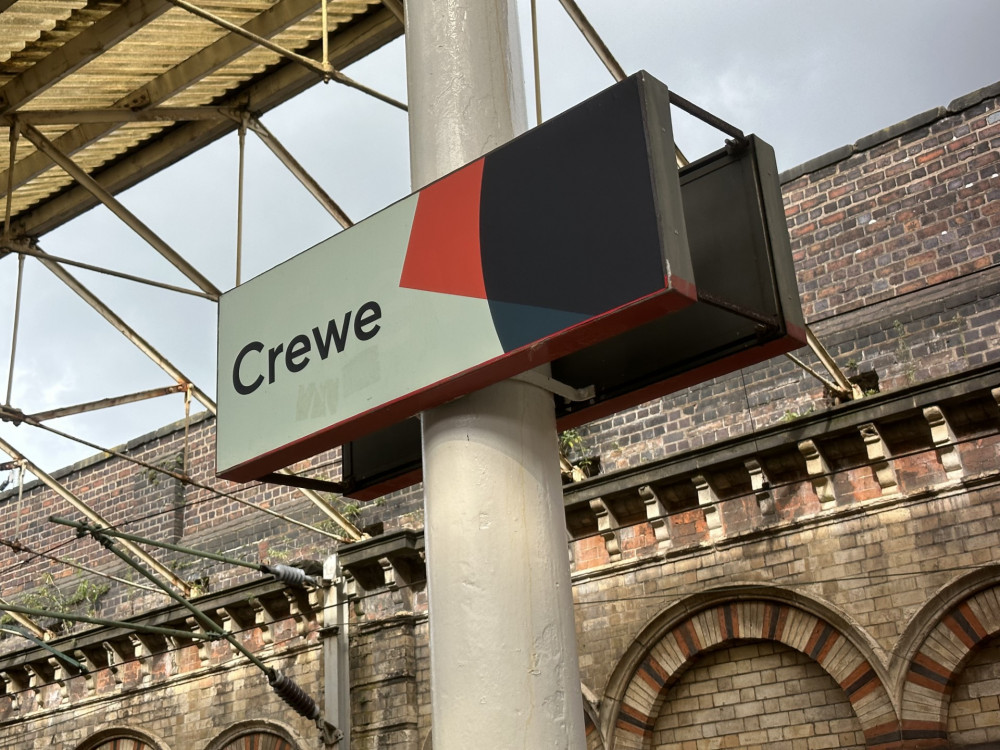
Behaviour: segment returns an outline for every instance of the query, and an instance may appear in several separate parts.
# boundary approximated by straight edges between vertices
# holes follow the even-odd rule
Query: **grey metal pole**
[[[344,582],[338,556],[334,554],[325,560],[323,576],[332,583],[326,590],[323,614],[324,629],[336,631],[323,639],[324,669],[324,704],[326,720],[339,728],[343,735],[337,750],[351,750],[350,650],[349,645],[349,622],[348,601],[344,591]]]
[[[427,546],[433,742],[436,750],[463,750],[488,744],[522,748],[585,748],[585,736],[552,395],[524,382],[506,381],[422,414],[425,496],[425,541]],[[408,101],[410,105],[411,180],[416,189],[511,139],[526,127],[525,98],[514,3],[509,0],[427,0],[406,4]]]

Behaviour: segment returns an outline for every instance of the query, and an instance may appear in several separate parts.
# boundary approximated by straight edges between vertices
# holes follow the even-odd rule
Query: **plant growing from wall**
[[[591,452],[591,447],[577,429],[569,429],[559,433],[560,469],[564,479],[573,482],[578,482],[596,473],[597,462]]]
[[[811,415],[815,409],[814,405],[810,404],[806,409],[800,411],[787,409],[779,420],[779,422],[786,423]]]
[[[98,584],[83,578],[77,574],[77,585],[69,594],[57,585],[51,573],[44,573],[40,586],[18,597],[17,602],[21,606],[40,610],[63,613],[75,613],[91,616],[98,615],[97,602],[109,589],[108,584]],[[57,629],[62,626],[71,627],[74,623],[70,621],[62,621],[53,627]],[[13,621],[6,616],[0,619],[0,623],[5,624]]]
[[[178,474],[183,473],[184,465],[184,457],[182,453],[178,453],[155,463],[155,465],[166,471]],[[162,472],[152,468],[144,470],[144,475],[150,485],[157,487],[165,476]]]

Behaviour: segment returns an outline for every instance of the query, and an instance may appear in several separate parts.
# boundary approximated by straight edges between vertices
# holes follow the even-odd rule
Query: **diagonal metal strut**
[[[33,126],[24,124],[21,131],[38,149],[42,151],[77,182],[102,203],[202,290],[217,299],[222,293],[218,288],[133,214],[110,193],[59,149]]]
[[[193,382],[173,365],[150,344],[119,317],[94,294],[67,271],[38,248],[40,262],[95,310],[179,384],[187,384]],[[212,413],[217,413],[214,401],[200,389],[193,386],[192,395]]]
[[[297,161],[268,129],[255,117],[249,116],[246,124],[274,154],[344,229],[353,226],[352,221],[338,204],[330,197],[301,164]]]
[[[104,527],[111,526],[97,512],[58,481],[35,465],[2,438],[0,438],[0,449],[14,459],[19,461],[23,461],[26,468],[47,486],[98,527]],[[128,547],[129,551],[160,575],[166,578],[174,585],[186,593],[190,592],[190,587],[187,582],[136,545],[130,542],[122,543]]]
[[[407,105],[389,96],[356,81],[332,66],[325,57],[323,62],[318,62],[310,58],[287,49],[265,38],[251,32],[185,0],[168,0],[174,5],[224,28],[276,53],[317,73],[326,81],[331,79],[362,92],[402,110],[407,112]]]
[[[624,70],[585,15],[575,0],[559,0],[564,9],[595,53],[617,82],[627,77]],[[687,165],[689,161],[675,144],[675,157],[678,168]]]

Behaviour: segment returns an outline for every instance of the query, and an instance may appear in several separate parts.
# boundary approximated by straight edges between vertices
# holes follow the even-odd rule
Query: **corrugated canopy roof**
[[[237,128],[241,110],[261,114],[323,79],[323,17],[319,0],[194,0],[195,8],[182,0],[0,0],[0,114],[6,127],[0,127],[0,193],[9,198],[13,236],[36,237],[64,223],[96,204],[98,199],[53,160],[63,153],[113,195]],[[328,78],[338,79],[341,69],[403,33],[400,19],[378,0],[328,0]],[[296,60],[198,13],[198,9],[317,63]],[[13,175],[10,169],[12,131],[16,134]]]

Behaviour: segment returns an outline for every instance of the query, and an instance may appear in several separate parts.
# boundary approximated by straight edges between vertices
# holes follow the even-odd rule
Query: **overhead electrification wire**
[[[713,593],[731,591],[741,593],[749,586],[771,585],[777,588],[807,588],[830,583],[847,582],[867,582],[873,577],[867,573],[851,576],[837,575],[832,577],[811,579],[807,581],[784,580],[748,581],[711,587]],[[574,602],[574,606],[581,607],[642,601],[669,600],[674,603],[694,594],[707,591],[703,583],[689,589],[662,591],[647,594],[619,595]],[[878,574],[879,578],[898,579],[930,573],[967,573],[1000,566],[999,562],[981,565],[947,566],[936,568],[932,571],[918,570],[904,572],[896,570]],[[278,647],[296,640],[305,641],[305,636],[297,633],[286,638],[274,641],[270,645],[271,654],[264,654],[263,659],[275,659],[286,658],[289,652],[280,652]],[[361,603],[387,594],[386,590],[351,596],[350,603]],[[156,651],[152,656],[175,653],[199,644],[195,643],[184,643]],[[9,697],[35,691],[58,683],[54,681],[40,684],[35,687],[6,693]],[[230,631],[238,636],[260,629],[258,624]],[[335,608],[341,604],[323,605],[314,611],[317,622],[326,610]],[[425,582],[398,585],[397,590],[409,590],[425,587]],[[240,657],[235,656],[213,667],[221,668],[230,663],[240,661]],[[296,618],[290,615],[271,622],[270,627]],[[318,648],[318,645],[304,642],[304,648]],[[137,657],[128,661],[138,660],[151,657]],[[889,654],[890,658],[902,659],[894,654]]]
[[[199,550],[170,543],[130,534],[113,529],[99,527],[51,515],[49,521],[55,523],[76,528],[79,534],[90,534],[96,538],[100,536],[109,536],[165,549],[232,565],[248,568],[274,577],[284,583],[297,586],[310,585],[316,587],[321,585],[320,581],[309,575],[301,568],[277,564],[271,565],[240,560],[205,550]]]
[[[94,575],[123,584],[127,586],[152,591],[159,591],[152,587],[102,572],[67,559],[54,556],[31,548],[16,540],[0,538],[0,544],[18,552],[28,554],[76,569],[82,572]]]
[[[869,573],[851,576],[838,575],[827,578],[816,578],[801,581],[778,579],[766,581],[748,581],[710,588],[713,593],[726,591],[743,592],[747,586],[760,585],[771,585],[782,588],[806,588],[829,583],[850,582],[870,582],[873,576]],[[696,589],[663,591],[649,594],[617,595],[604,598],[573,602],[575,606],[580,607],[632,602],[670,599],[672,604],[696,593],[705,593],[705,586],[700,582]],[[938,567],[933,570],[887,571],[876,575],[884,579],[886,584],[890,579],[898,579],[931,573],[966,573],[1000,566],[1000,561],[983,565]],[[286,658],[289,652],[279,652],[279,647],[294,640],[302,640],[306,637],[297,633],[287,638],[275,641],[271,645],[272,653],[263,657],[269,659]],[[362,604],[368,600],[383,596],[388,592],[383,590],[350,597],[350,602]],[[15,697],[24,693],[35,692],[59,682],[53,681],[18,691],[6,692],[7,696]],[[153,656],[175,653],[198,644],[186,643],[157,651]],[[338,603],[322,606],[314,611],[316,620],[320,620],[324,612],[342,605]],[[396,590],[409,590],[425,587],[425,582],[398,585]],[[231,631],[235,635],[241,635],[260,629],[259,624]],[[212,667],[223,668],[241,659],[234,657]],[[271,626],[296,618],[290,615],[271,622]],[[903,661],[902,657],[894,653],[888,653],[890,660]],[[306,643],[305,648],[315,648],[319,646]],[[70,720],[79,715],[75,710]]]
[[[118,527],[131,525],[151,520],[159,516],[170,514],[179,509],[184,509],[202,505],[216,501],[217,497],[208,497],[202,499],[189,501],[163,510],[154,511],[142,516],[135,517],[119,522]],[[70,537],[48,548],[43,553],[35,550],[24,553],[33,556],[45,557],[46,553],[50,553],[72,544],[77,541],[76,537]],[[16,569],[26,567],[32,563],[31,559],[18,560],[15,564],[14,564],[0,570],[0,580],[9,579]],[[255,489],[261,485],[240,489],[245,492]]]
[[[250,508],[270,515],[288,523],[302,527],[319,534],[342,542],[347,541],[345,538],[254,503],[239,497],[233,493],[223,491],[161,466],[155,465],[113,449],[106,448],[81,438],[69,434],[45,424],[25,418],[24,423],[37,428],[84,445],[93,449],[163,474],[183,483],[212,493],[218,496],[227,498]]]
[[[643,525],[653,520],[667,520],[674,516],[694,510],[718,507],[723,503],[756,497],[756,492],[752,491],[727,498],[721,498],[715,501],[657,516],[646,518],[631,524],[625,524],[602,531],[596,531],[574,537],[573,542],[601,536],[605,533],[622,531]],[[817,478],[831,478],[843,471],[864,468],[870,468],[881,461],[866,461],[858,464],[809,476],[809,480]],[[147,521],[158,516],[173,512],[174,509],[166,509],[122,521],[116,527]],[[940,447],[952,446],[956,447],[985,438],[1000,436],[1000,430],[981,434],[950,443]],[[773,492],[799,483],[804,480],[788,480],[783,482],[774,482],[769,484],[768,491]],[[30,560],[21,560],[14,566],[10,566],[0,572],[0,576],[8,577],[14,569],[30,564]],[[907,458],[926,452],[926,449],[916,449],[896,454],[891,459]],[[179,507],[191,507],[213,501],[214,497],[186,502]],[[74,539],[69,539],[46,551],[50,553],[54,550],[72,543]],[[247,487],[239,491],[249,491],[254,488]],[[220,496],[229,497],[228,493]]]
[[[78,533],[90,535],[109,551],[159,588],[169,597],[190,612],[209,638],[220,638],[225,640],[264,674],[275,693],[287,704],[303,717],[315,722],[317,729],[328,739],[339,739],[342,735],[338,729],[322,718],[323,713],[316,702],[292,680],[276,669],[267,665],[231,633],[227,632],[213,620],[184,596],[176,592],[171,585],[146,568],[143,562],[133,559],[127,548],[119,548],[122,544],[103,532],[102,528],[83,524]]]
[[[99,712],[106,712],[107,706],[103,701],[99,700],[90,706],[74,707],[67,713],[65,704],[51,712],[45,723],[45,735],[52,738],[53,732],[69,724],[80,726],[82,719]],[[15,700],[20,696],[29,693],[35,693],[44,688],[59,684],[57,680],[40,684],[34,687],[5,693]],[[236,656],[212,665],[208,669],[222,671],[240,666],[241,657]],[[138,699],[143,693],[161,689],[163,684],[150,683],[137,688],[128,697]],[[266,656],[269,661],[302,653],[303,647],[294,647],[285,651]],[[157,655],[177,652],[191,647],[191,643],[157,652]],[[295,635],[273,643],[272,646],[278,647],[295,640],[300,640],[301,636]],[[13,718],[0,722],[0,726],[21,722],[23,718],[15,712]],[[195,678],[202,673],[199,669],[191,676],[181,673],[170,680]],[[319,649],[319,644],[304,644],[304,651]],[[52,718],[51,713],[66,712],[65,718],[59,719]],[[233,632],[242,634],[253,628]],[[282,618],[281,622],[292,618]],[[100,696],[106,699],[111,696]]]

